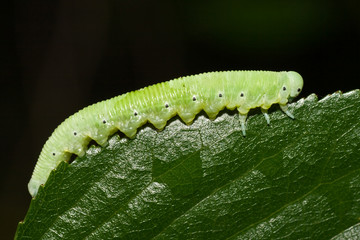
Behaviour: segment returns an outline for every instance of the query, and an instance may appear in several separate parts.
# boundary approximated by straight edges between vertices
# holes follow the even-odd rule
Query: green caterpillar
[[[303,78],[297,73],[292,71],[286,72],[256,71],[227,71],[223,72],[213,72],[184,77],[150,86],[136,91],[127,93],[87,107],[71,116],[58,126],[44,145],[32,175],[28,188],[31,195],[35,196],[40,185],[45,183],[51,171],[62,161],[68,161],[72,154],[83,156],[91,139],[102,146],[106,145],[108,137],[119,130],[130,138],[134,137],[138,128],[148,121],[158,129],[163,129],[168,121],[177,114],[186,124],[190,124],[198,113],[202,110],[206,112],[210,119],[214,119],[220,111],[226,107],[231,110],[238,108],[242,133],[246,136],[245,125],[248,111],[253,108],[260,107],[269,125],[270,121],[267,111],[272,104],[279,103],[280,107],[290,118],[295,118],[288,110],[287,102],[301,93],[303,85]]]

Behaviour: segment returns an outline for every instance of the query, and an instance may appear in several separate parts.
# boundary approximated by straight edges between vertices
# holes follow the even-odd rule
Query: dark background
[[[4,239],[13,238],[17,224],[25,217],[31,198],[26,188],[41,148],[54,129],[67,117],[82,108],[98,101],[106,99],[152,84],[191,74],[220,70],[295,70],[303,76],[305,83],[302,98],[314,92],[321,98],[338,90],[347,91],[360,87],[360,58],[360,18],[358,1],[315,1],[311,0],[277,1],[262,0],[254,1],[225,0],[141,1],[128,0],[76,1],[56,0],[52,1],[38,0],[26,1],[20,0],[2,7],[1,68],[0,84],[1,104],[1,153],[0,188],[1,200],[0,228],[4,230],[1,234]]]

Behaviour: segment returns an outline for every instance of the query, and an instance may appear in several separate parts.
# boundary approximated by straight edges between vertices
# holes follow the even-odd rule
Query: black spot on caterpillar
[[[109,136],[119,130],[130,138],[134,137],[138,128],[148,121],[158,129],[163,129],[169,119],[178,114],[185,123],[190,124],[198,113],[202,110],[206,112],[210,119],[214,119],[220,111],[226,107],[231,110],[237,108],[240,115],[240,122],[243,135],[246,135],[245,127],[247,115],[250,109],[260,107],[269,125],[270,121],[267,111],[272,104],[279,103],[280,107],[290,118],[295,118],[288,110],[287,104],[289,100],[297,96],[303,88],[303,78],[297,73],[292,71],[286,72],[256,71],[227,71],[223,72],[213,72],[184,77],[143,88],[137,91],[127,93],[87,107],[71,116],[59,125],[45,144],[42,150],[28,186],[29,191],[32,196],[36,195],[40,185],[45,183],[51,171],[62,161],[69,161],[72,154],[84,156],[88,143],[93,140],[104,147]]]

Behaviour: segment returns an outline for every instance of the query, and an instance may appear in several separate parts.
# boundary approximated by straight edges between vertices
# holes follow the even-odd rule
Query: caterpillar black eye
[[[244,97],[244,93],[242,93],[241,92],[240,97]]]
[[[170,105],[166,103],[165,106],[165,108],[168,108],[169,106]]]
[[[54,156],[57,154],[53,153],[51,154]]]
[[[296,90],[299,92],[302,90],[299,88]]]
[[[284,85],[283,90],[284,91],[286,91],[286,87]]]
[[[103,120],[103,124],[106,124],[106,120]]]
[[[73,133],[75,137],[77,134],[77,132],[76,132]]]
[[[220,92],[219,95],[219,97],[222,97],[223,96]]]
[[[196,97],[194,95],[192,99],[194,101],[196,101]]]
[[[139,115],[138,114],[135,110],[134,115],[135,116]]]

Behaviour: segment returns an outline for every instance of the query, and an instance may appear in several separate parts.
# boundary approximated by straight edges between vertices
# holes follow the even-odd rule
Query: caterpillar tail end
[[[30,180],[30,182],[28,184],[28,190],[31,196],[34,197],[37,195],[38,190],[40,186],[40,183],[36,182],[32,180]]]

